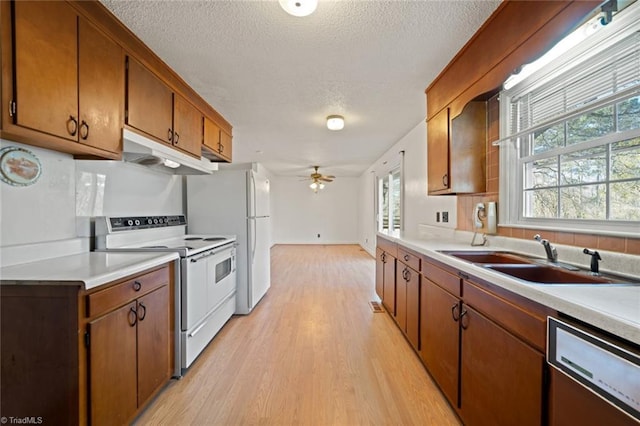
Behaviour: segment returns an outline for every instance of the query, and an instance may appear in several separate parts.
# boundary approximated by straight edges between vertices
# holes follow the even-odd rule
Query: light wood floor
[[[271,289],[250,316],[233,317],[209,345],[182,380],[172,382],[136,422],[140,425],[451,425],[460,423],[387,313],[373,313],[367,302],[377,300],[374,288],[375,260],[358,246],[293,246],[275,246],[272,250]]]

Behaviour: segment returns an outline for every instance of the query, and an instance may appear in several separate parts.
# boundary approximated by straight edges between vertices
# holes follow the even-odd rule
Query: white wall
[[[76,218],[80,216],[183,214],[182,177],[165,174],[136,165],[115,161],[75,161],[70,155],[4,140],[0,140],[0,147],[15,146],[27,149],[38,157],[42,165],[42,175],[35,184],[25,187],[14,187],[0,181],[0,247],[73,239],[77,237]]]
[[[315,193],[309,188],[308,182],[302,181],[297,177],[273,176],[271,184],[272,203],[271,207],[273,228],[272,239],[274,244],[351,244],[358,243],[358,204],[359,178],[349,177],[337,177],[334,182],[326,184],[326,188]],[[321,234],[319,239],[316,234]]]
[[[74,238],[76,234],[75,221],[75,165],[72,156],[0,139],[0,147],[17,146],[31,151],[41,162],[41,176],[34,184],[24,187],[16,187],[0,181],[0,246],[8,246],[45,241],[53,241]]]
[[[182,196],[183,192],[182,177],[163,173],[139,165],[114,161],[94,161],[82,160],[76,162],[76,203],[78,216],[117,216],[140,215],[175,215],[184,213]]]
[[[361,175],[359,182],[359,203],[358,214],[360,218],[359,227],[359,244],[371,254],[375,256],[375,247],[376,225],[374,219],[374,176],[379,175],[387,171],[390,165],[398,162],[399,152],[404,150],[404,180],[405,184],[404,201],[404,236],[411,238],[418,238],[418,224],[425,224],[455,229],[457,220],[457,200],[455,196],[441,196],[431,197],[427,196],[427,170],[426,125],[425,121],[421,121],[406,135],[402,138]],[[448,211],[449,215],[449,223],[436,223],[436,212]]]

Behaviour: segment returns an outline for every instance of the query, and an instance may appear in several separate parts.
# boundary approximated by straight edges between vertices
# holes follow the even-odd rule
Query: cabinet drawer
[[[397,257],[397,243],[394,242],[383,238],[378,236],[377,239],[377,246],[394,257]]]
[[[103,290],[98,291],[87,296],[87,313],[88,317],[94,317],[108,312],[161,286],[168,284],[170,280],[168,267],[163,268],[131,278]]]
[[[519,337],[537,349],[544,352],[546,345],[546,317],[543,315],[537,315],[488,292],[469,282],[463,281],[463,299],[464,303],[476,309],[492,320]]]
[[[455,296],[461,296],[461,279],[457,276],[448,272],[433,264],[423,260],[422,265],[422,275],[428,279],[435,283]]]
[[[420,271],[420,264],[421,258],[407,249],[398,246],[398,254],[397,259],[406,265],[410,267],[416,271]]]

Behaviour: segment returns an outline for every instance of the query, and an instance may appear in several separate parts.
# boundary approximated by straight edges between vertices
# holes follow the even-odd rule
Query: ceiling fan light
[[[340,130],[344,128],[344,117],[339,115],[331,115],[327,117],[327,127],[329,130],[333,130],[335,131]]]
[[[302,17],[307,16],[314,12],[317,8],[318,0],[279,0],[280,5],[285,11],[291,15],[298,17]]]
[[[309,186],[310,188],[315,190],[316,189],[318,188],[318,183],[316,182],[312,182]]]
[[[322,183],[319,184],[319,189],[324,189],[325,185]]]

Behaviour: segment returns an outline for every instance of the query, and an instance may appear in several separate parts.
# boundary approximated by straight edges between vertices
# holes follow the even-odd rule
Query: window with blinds
[[[630,224],[636,227],[640,217],[640,23],[640,15],[636,4],[625,13],[636,15],[630,18],[626,15],[621,30],[612,35],[612,29],[596,43],[568,60],[564,55],[524,82],[502,93],[501,100],[507,102],[502,115],[508,122],[507,132],[512,154],[503,157],[514,175],[508,182],[512,200],[511,205],[519,210],[518,218],[511,217],[511,222],[562,220],[583,224],[601,221],[617,221],[626,226]]]

